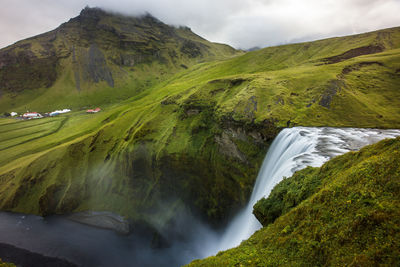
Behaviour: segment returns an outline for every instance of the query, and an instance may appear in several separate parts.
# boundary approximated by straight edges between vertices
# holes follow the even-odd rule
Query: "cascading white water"
[[[249,202],[245,209],[237,215],[227,229],[222,237],[218,248],[214,253],[221,250],[225,250],[239,245],[241,241],[249,237],[262,226],[257,220],[252,213],[253,207],[256,202],[264,196],[268,196],[274,186],[278,183],[285,177],[289,177],[296,171],[309,166],[318,167],[331,158],[352,150],[357,150],[366,145],[374,143],[385,138],[393,138],[400,135],[400,130],[394,130],[361,129],[349,128],[317,128],[295,127],[282,130],[272,143],[260,170]]]

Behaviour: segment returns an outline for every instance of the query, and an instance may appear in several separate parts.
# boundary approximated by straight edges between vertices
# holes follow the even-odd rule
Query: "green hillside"
[[[105,105],[104,99],[95,103],[103,103],[103,112],[90,115],[78,110],[55,118],[27,121],[0,119],[0,208],[6,210],[46,215],[85,210],[109,210],[127,217],[133,222],[143,222],[159,229],[173,221],[179,212],[185,210],[218,224],[228,219],[230,214],[244,205],[250,193],[260,165],[270,143],[282,127],[298,125],[309,126],[335,126],[400,128],[400,102],[392,100],[400,98],[400,27],[365,34],[268,48],[229,58],[196,64],[201,59],[187,60],[187,68],[171,67],[175,74],[147,85],[124,101]],[[24,93],[14,99],[27,99],[39,107],[48,103],[59,103],[49,95],[60,93],[56,84],[66,82],[58,75],[56,81],[43,96],[33,101]],[[61,99],[82,105],[72,94],[64,93]],[[157,74],[147,65],[143,63],[143,73]],[[228,54],[223,46],[215,45],[221,49],[219,57]],[[72,77],[73,67],[60,74]],[[58,31],[59,37],[68,36],[68,30]],[[107,79],[91,85],[107,84]],[[185,28],[175,31],[190,34]],[[93,99],[102,95],[100,88]],[[70,89],[77,91],[72,81]],[[132,79],[125,82],[129,88]],[[113,79],[118,75],[111,71]],[[114,50],[111,42],[109,52]],[[115,79],[115,90],[119,79]]]
[[[79,15],[50,32],[24,40],[0,50],[0,113],[4,112],[34,110],[42,112],[65,108],[82,108],[92,105],[108,105],[131,97],[164,80],[172,75],[197,63],[229,57],[240,53],[227,45],[212,43],[195,34],[188,28],[183,27],[177,28],[165,24],[150,15],[145,15],[138,17],[130,17],[109,13],[97,8],[85,8]]]
[[[264,227],[239,246],[203,260],[194,261],[188,266],[382,266],[397,266],[400,259],[400,154],[400,138],[382,141],[377,144],[363,148],[358,152],[351,152],[333,159],[319,168],[309,168],[299,171],[276,186],[269,197],[258,202],[254,207],[254,211],[263,223]]]

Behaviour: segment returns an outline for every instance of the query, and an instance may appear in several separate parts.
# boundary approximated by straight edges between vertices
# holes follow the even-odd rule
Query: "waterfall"
[[[331,158],[349,151],[361,149],[361,147],[378,141],[385,138],[393,138],[400,135],[400,130],[394,130],[363,129],[347,128],[319,128],[296,127],[283,129],[272,143],[264,160],[256,181],[251,197],[245,209],[238,214],[229,225],[222,237],[216,252],[234,247],[240,244],[242,240],[249,238],[255,231],[261,228],[261,225],[252,213],[254,204],[260,199],[269,195],[274,186],[278,183],[285,177],[289,177],[296,171],[304,168],[308,166],[318,167]]]
[[[282,130],[272,143],[260,169],[249,203],[232,221],[223,233],[216,232],[193,218],[182,218],[182,225],[190,226],[184,239],[174,239],[170,247],[157,250],[150,249],[151,241],[146,230],[138,230],[130,235],[119,235],[107,230],[94,228],[73,222],[62,216],[58,216],[43,218],[33,215],[16,214],[0,212],[0,243],[9,244],[49,256],[64,258],[83,266],[179,266],[197,258],[203,258],[215,254],[219,251],[231,248],[239,245],[241,241],[248,238],[261,226],[252,214],[253,206],[259,199],[269,194],[273,187],[285,177],[289,177],[296,171],[308,166],[321,166],[324,162],[333,157],[352,150],[357,150],[365,145],[373,143],[385,138],[392,138],[400,135],[400,130],[388,130],[337,128],[318,128],[296,127]]]

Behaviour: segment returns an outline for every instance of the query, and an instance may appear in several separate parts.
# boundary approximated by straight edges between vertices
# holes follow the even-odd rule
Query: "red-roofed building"
[[[97,109],[89,109],[85,112],[90,113],[96,113],[102,110],[99,108],[95,108]]]

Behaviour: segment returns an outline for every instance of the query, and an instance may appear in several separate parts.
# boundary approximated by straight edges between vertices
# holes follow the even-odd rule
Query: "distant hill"
[[[52,31],[19,42],[0,50],[0,112],[11,111],[25,111],[26,109],[43,111],[65,107],[78,108],[85,106],[114,103],[135,95],[164,80],[172,74],[185,69],[196,63],[225,58],[237,54],[235,50],[227,45],[211,43],[195,34],[187,27],[178,28],[166,25],[149,14],[137,17],[131,17],[110,13],[97,8],[85,8],[79,15]]]
[[[260,50],[261,48],[257,46],[253,47],[252,47],[248,49],[245,50],[249,52]]]

